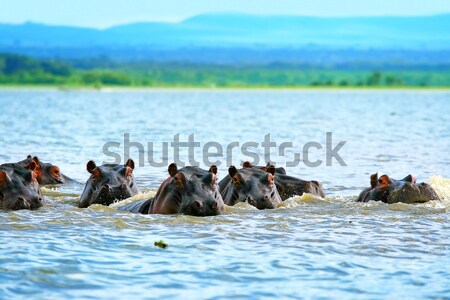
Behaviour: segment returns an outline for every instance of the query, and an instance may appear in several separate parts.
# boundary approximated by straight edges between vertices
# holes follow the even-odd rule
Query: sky
[[[130,0],[126,1],[112,0],[0,0],[0,23],[21,23],[29,21],[55,25],[66,25],[86,27],[105,28],[121,24],[146,21],[162,21],[177,22],[198,14],[227,12],[263,15],[294,15],[327,17],[332,16],[380,16],[395,15],[399,16],[426,15],[450,13],[450,0]]]

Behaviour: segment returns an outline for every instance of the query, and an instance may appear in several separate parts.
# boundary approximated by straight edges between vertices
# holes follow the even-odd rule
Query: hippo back
[[[312,194],[323,198],[326,197],[322,186],[319,182],[315,181],[307,181],[294,177],[282,174],[275,174],[275,182],[279,193],[283,201],[294,196],[300,196],[306,193]]]
[[[17,163],[19,165],[27,169],[31,162],[33,162],[37,165],[34,171],[36,175],[37,180],[40,185],[65,184],[70,184],[79,183],[74,180],[68,177],[61,173],[59,167],[50,163],[46,163],[41,161],[37,156],[32,157],[30,154],[27,158]]]
[[[150,198],[152,199],[144,199],[135,201],[124,206],[118,207],[118,210],[123,211],[135,213],[146,214],[150,213],[149,212],[150,206],[155,198]]]

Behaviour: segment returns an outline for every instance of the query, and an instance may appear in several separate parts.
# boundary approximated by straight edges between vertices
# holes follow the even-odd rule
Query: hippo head
[[[20,167],[4,167],[0,168],[0,208],[9,210],[30,209],[37,209],[43,205],[43,198],[39,188],[39,185],[33,172],[35,166],[33,162],[29,165],[30,170]]]
[[[139,191],[135,184],[133,175],[134,161],[129,158],[125,165],[107,164],[97,167],[94,161],[89,161],[87,164],[87,170],[91,175],[87,182],[84,190],[81,196],[79,207],[83,208],[93,204],[111,205],[116,200],[122,200],[130,197],[136,195]]]
[[[256,168],[252,168],[250,164],[244,163],[243,168],[238,171],[233,165],[229,168],[228,172],[231,179],[227,187],[223,190],[222,194],[227,204],[232,205],[238,202],[246,202],[260,209],[271,209],[276,208],[278,204],[282,202],[274,181],[275,168],[273,166],[269,167],[264,171]]]
[[[56,184],[61,184],[65,182],[65,178],[61,173],[59,167],[51,164],[52,163],[44,163],[39,160],[35,155],[34,157],[28,156],[27,161],[31,162],[26,167],[30,168],[30,165],[33,161],[36,167],[33,171],[39,184],[43,185]]]
[[[370,176],[371,187],[361,192],[357,201],[366,202],[371,200],[382,201],[386,203],[395,203],[399,202],[406,203],[421,203],[433,200],[439,200],[438,196],[432,187],[426,183],[417,183],[415,178],[411,174],[400,180],[396,180],[386,175],[378,176],[378,174],[374,174]]]
[[[155,197],[155,207],[157,213],[181,213],[196,216],[212,216],[221,214],[224,210],[224,204],[219,191],[217,176],[217,167],[213,166],[207,171],[197,167],[186,167],[179,169],[173,162],[168,169],[170,177],[161,185],[160,190]]]

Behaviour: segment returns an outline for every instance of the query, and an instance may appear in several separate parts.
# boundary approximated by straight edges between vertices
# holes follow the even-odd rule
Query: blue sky
[[[256,14],[277,14],[319,16],[359,16],[412,15],[426,15],[444,13],[450,13],[450,0],[155,0],[131,0],[127,1],[109,0],[0,0],[0,23],[19,23],[30,21],[51,24],[104,28],[114,25],[142,21],[179,21],[194,15],[212,12],[234,12]]]

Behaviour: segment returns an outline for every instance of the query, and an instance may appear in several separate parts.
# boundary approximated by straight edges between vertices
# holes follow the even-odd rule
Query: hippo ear
[[[94,161],[90,160],[87,164],[87,171],[92,174],[94,169],[97,167]]]
[[[234,177],[237,173],[238,172],[235,166],[230,166],[228,170],[228,173],[230,177]]]
[[[210,173],[217,174],[218,168],[217,170],[217,166],[213,165],[212,165],[209,170]]]
[[[378,173],[374,173],[376,174],[372,174],[370,177],[370,180],[371,188],[375,188],[377,186],[378,182]]]
[[[95,162],[91,160],[87,164],[87,171],[93,175],[93,177],[100,177],[101,173],[101,170],[96,166]]]
[[[37,156],[35,156],[35,158],[34,156],[28,165],[27,168],[33,171],[36,170],[36,171],[41,168],[41,165],[39,160]]]
[[[124,164],[125,168],[125,176],[127,177],[131,175],[132,175],[132,173],[135,167],[134,161],[132,159],[128,159],[125,165]]]
[[[41,164],[39,158],[36,156],[35,155],[32,159],[39,167]]]
[[[126,166],[125,169],[125,177],[131,176],[133,172],[133,169],[130,167]]]
[[[177,165],[175,163],[171,163],[168,168],[168,172],[171,177],[174,177],[177,173],[178,172]]]
[[[31,157],[30,153],[27,157],[27,159],[32,159],[32,155]]]
[[[416,178],[414,177],[410,174],[408,175],[404,178],[403,177],[402,181],[413,183],[416,183]]]
[[[382,187],[388,187],[391,183],[391,181],[388,175],[383,175],[379,177],[378,182],[379,186]]]
[[[32,171],[36,170],[38,166],[37,165],[35,161],[33,160],[29,163],[28,168],[28,169]]]
[[[273,174],[269,173],[268,175],[267,173],[267,181],[269,185],[273,184],[274,182],[274,178]]]
[[[128,159],[125,165],[126,166],[132,168],[130,169],[134,169],[135,168],[135,164],[133,160],[132,159]]]
[[[245,161],[243,164],[243,168],[252,168],[252,166],[250,162],[249,161]]]
[[[275,175],[275,171],[276,171],[274,166],[272,165],[271,165],[267,167],[266,171],[272,175]]]
[[[5,185],[8,180],[9,179],[7,174],[5,173],[7,172],[1,171],[0,172],[0,186]]]
[[[177,172],[179,173],[175,173],[173,177],[173,183],[175,188],[179,190],[183,189],[185,185],[186,181],[185,174],[184,176],[183,172]]]

